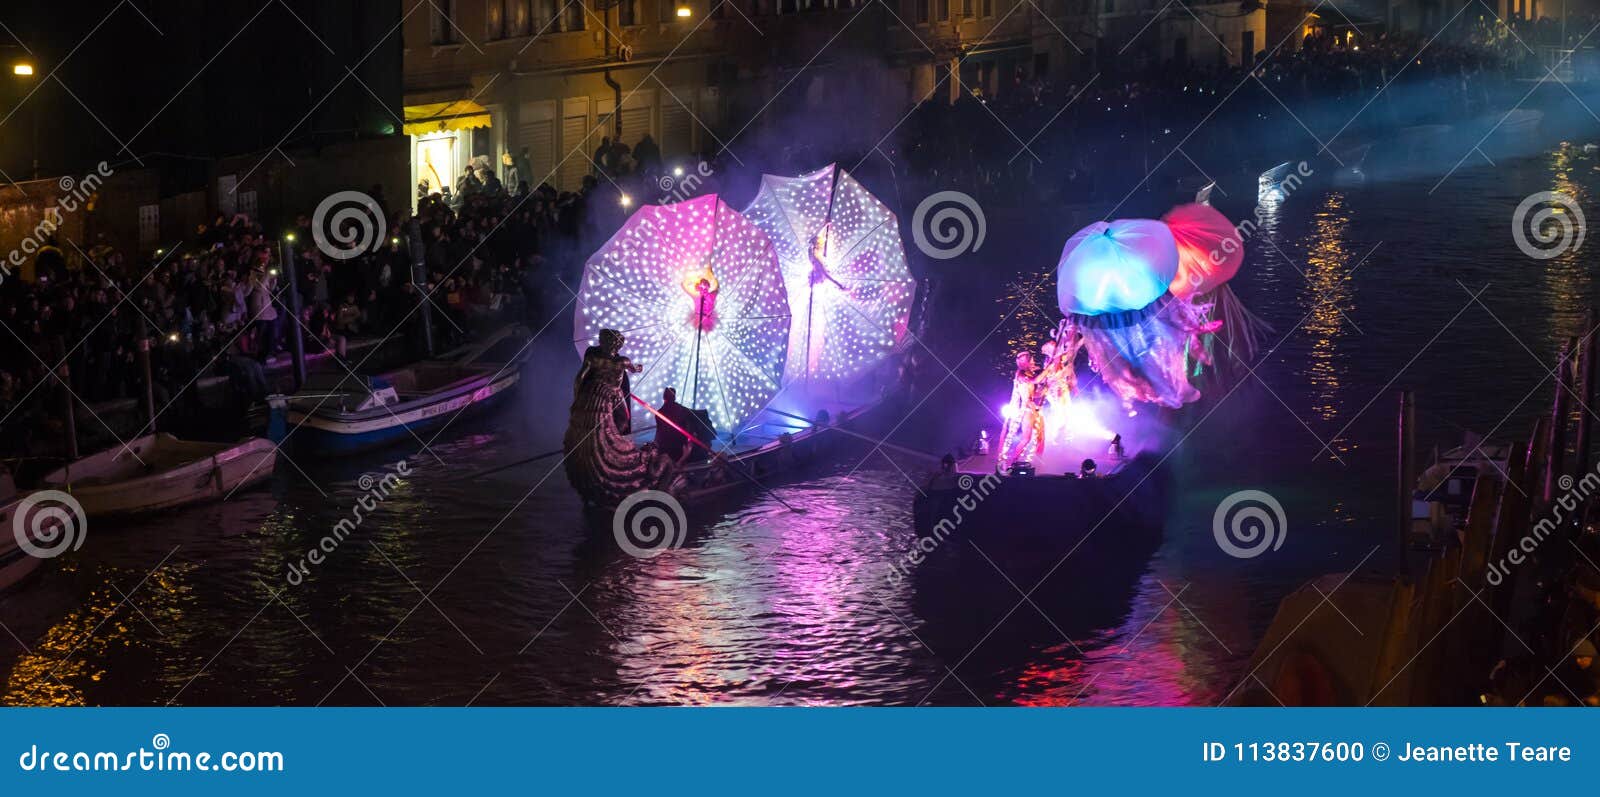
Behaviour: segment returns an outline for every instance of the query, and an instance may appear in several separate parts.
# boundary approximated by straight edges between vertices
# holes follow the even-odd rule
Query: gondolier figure
[[[1044,443],[1044,424],[1042,406],[1045,398],[1042,371],[1036,364],[1032,352],[1022,351],[1016,357],[1017,368],[1013,379],[1013,392],[1008,407],[1008,415],[1000,451],[996,463],[997,472],[1003,472],[1015,462],[1031,463],[1034,457],[1042,454]]]
[[[592,505],[613,506],[631,493],[643,488],[649,480],[653,446],[639,447],[620,427],[618,413],[626,420],[629,398],[624,385],[628,373],[643,370],[621,354],[624,336],[616,330],[602,329],[597,344],[588,347],[574,382],[574,398],[562,447],[567,454],[564,464],[570,483]]]

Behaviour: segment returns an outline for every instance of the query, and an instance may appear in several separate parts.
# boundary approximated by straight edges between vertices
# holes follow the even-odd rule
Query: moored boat
[[[168,509],[220,498],[271,477],[278,450],[269,440],[254,437],[238,443],[219,443],[184,441],[164,432],[146,436],[71,463],[44,476],[40,486],[69,493],[91,519]]]
[[[269,438],[289,441],[296,451],[320,455],[345,455],[367,451],[414,438],[421,432],[441,427],[461,413],[478,410],[506,395],[521,381],[521,366],[529,356],[525,329],[517,325],[503,329],[480,343],[434,359],[375,376],[328,374],[313,377],[293,396],[270,396]]]

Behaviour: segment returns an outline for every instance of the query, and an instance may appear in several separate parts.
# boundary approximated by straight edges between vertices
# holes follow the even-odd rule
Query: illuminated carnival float
[[[908,272],[894,214],[844,171],[833,166],[798,178],[765,177],[760,195],[741,213],[713,195],[639,209],[587,262],[575,316],[574,344],[585,361],[574,387],[574,405],[564,446],[569,480],[590,506],[615,506],[640,489],[661,489],[689,501],[759,484],[757,480],[809,461],[867,414],[884,406],[904,344],[916,285]],[[665,457],[651,441],[665,430],[687,443],[682,457]],[[665,390],[673,389],[684,410],[674,413],[663,408]]]
[[[942,540],[956,519],[976,544],[1003,539],[1005,544],[983,548],[1015,576],[1052,577],[1066,558],[1095,565],[1100,571],[1074,574],[1068,581],[1098,582],[1112,561],[1142,562],[1160,545],[1169,491],[1165,471],[1159,467],[1182,409],[1202,399],[1202,390],[1221,382],[1217,369],[1228,361],[1246,362],[1253,357],[1263,328],[1227,286],[1244,261],[1240,237],[1220,212],[1196,203],[1175,208],[1161,220],[1133,219],[1092,223],[1068,238],[1055,270],[1058,306],[1063,319],[1039,352],[1019,352],[1011,399],[998,409],[999,434],[984,431],[944,480],[914,498],[914,521],[921,536]],[[960,546],[939,546],[942,554],[930,557],[932,573],[967,552]]]

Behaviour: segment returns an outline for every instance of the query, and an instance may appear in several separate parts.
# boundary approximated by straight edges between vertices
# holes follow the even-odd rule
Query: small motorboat
[[[273,473],[278,448],[265,438],[251,438],[235,444],[185,441],[163,432],[146,436],[71,463],[44,476],[40,487],[67,492],[81,505],[87,517],[93,519],[168,509],[226,497],[235,491],[266,480]]]
[[[372,377],[346,373],[313,375],[295,395],[269,397],[269,439],[280,441],[289,440],[295,451],[321,455],[346,455],[375,449],[413,438],[423,431],[443,426],[461,413],[480,409],[508,393],[520,383],[521,367],[529,355],[526,330],[519,325],[505,328],[480,343],[443,356]]]

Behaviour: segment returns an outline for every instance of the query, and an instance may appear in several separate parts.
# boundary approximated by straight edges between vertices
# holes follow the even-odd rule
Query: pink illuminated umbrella
[[[656,402],[664,387],[674,387],[685,405],[708,410],[714,427],[732,430],[757,412],[779,390],[788,343],[790,312],[773,245],[768,235],[713,194],[671,204],[641,207],[587,262],[575,316],[575,345],[580,354],[597,340],[601,328],[615,329],[627,336],[623,353],[646,370],[630,385],[634,393]],[[636,420],[643,423],[645,410],[636,408]]]
[[[1211,292],[1232,278],[1245,260],[1241,237],[1235,227],[1222,213],[1207,205],[1187,204],[1172,209],[1163,217],[1177,244],[1179,256],[1178,272],[1168,289],[1173,295],[1182,298]]]
[[[806,379],[839,380],[855,376],[882,359],[905,339],[915,284],[909,272],[895,214],[844,170],[832,165],[794,179],[764,175],[759,193],[744,214],[771,237],[777,252],[794,318],[789,337],[785,380]]]

